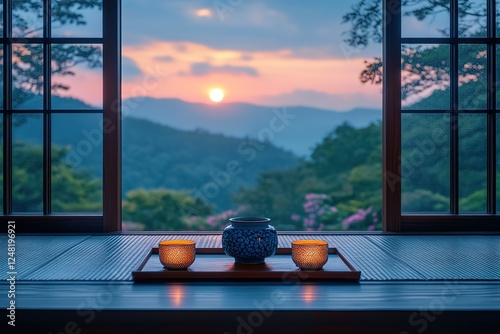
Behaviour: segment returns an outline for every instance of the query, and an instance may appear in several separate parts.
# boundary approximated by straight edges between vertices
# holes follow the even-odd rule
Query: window
[[[346,33],[351,25],[344,17],[353,11],[352,6],[358,1],[306,1],[268,0],[235,1],[129,0],[123,2],[123,177],[123,217],[125,230],[163,230],[222,231],[231,215],[267,215],[278,230],[312,231],[381,230],[381,86],[362,83],[359,75],[365,68],[364,60],[381,57],[381,43],[373,43],[365,47],[346,42]],[[381,16],[381,0],[376,0],[372,8]]]
[[[120,174],[116,163],[111,162],[117,157],[119,130],[117,126],[119,102],[119,8],[116,1],[104,0],[81,1],[75,0],[3,0],[2,5],[1,55],[2,91],[2,129],[2,221],[16,220],[21,231],[36,230],[93,231],[116,230],[118,218],[107,205],[119,206],[119,202],[112,202],[119,190],[119,182],[113,182],[113,175]],[[108,18],[103,26],[103,16]]]
[[[170,20],[155,21],[154,14],[147,21],[140,14],[124,26],[125,42],[121,49],[121,0],[5,0],[1,2],[1,133],[1,221],[18,220],[19,231],[120,231],[123,199],[125,228],[141,229],[133,213],[139,207],[160,220],[184,216],[183,224],[197,223],[215,213],[218,218],[234,214],[283,213],[281,230],[298,228],[314,231],[359,226],[366,230],[379,228],[381,219],[387,231],[450,230],[500,230],[498,215],[499,165],[498,78],[498,2],[491,0],[454,0],[446,1],[382,0],[307,3],[283,1],[152,1],[149,7],[127,0],[129,8],[178,13]],[[318,108],[343,105],[348,90],[333,98],[331,89],[343,70],[358,77],[360,71],[339,61],[339,52],[353,63],[361,62],[361,81],[383,83],[383,115],[380,125],[372,112],[362,113],[365,124],[335,127],[327,110],[317,127],[329,127],[334,132],[300,148],[307,153],[298,158],[285,146],[295,139],[298,146],[305,143],[302,127],[311,120],[307,116],[297,124],[299,132],[290,139],[274,142],[282,126],[304,101]],[[156,111],[143,106],[155,104],[158,97],[185,98],[191,107],[208,104],[209,116],[186,112],[187,125],[211,123],[234,133],[209,133],[205,129],[187,128],[173,129],[174,124],[155,124],[146,118],[179,110],[189,111],[184,102],[176,100]],[[252,136],[240,130],[255,121],[255,117],[216,122],[234,103],[247,102],[252,94],[267,108],[268,121]],[[209,142],[219,152],[239,151],[240,158],[249,158],[258,152],[266,169],[244,174],[240,160],[214,154],[205,161],[211,168],[208,172],[199,161],[185,160],[191,150],[206,153]],[[218,197],[221,205],[234,199],[214,194],[229,187],[226,180],[239,175],[242,182],[232,184],[235,199],[253,204],[237,212],[213,211],[211,197]],[[354,24],[346,43],[331,34],[344,29],[339,20],[331,21],[332,6],[341,6],[346,13],[341,20]],[[351,100],[376,105],[380,86],[365,86]],[[156,179],[147,181],[141,163],[149,146],[157,150],[151,154]],[[281,85],[290,89],[269,95],[261,90]],[[383,42],[383,72],[379,48],[367,41]],[[121,102],[121,63],[123,59],[124,98]],[[157,189],[164,182],[179,185],[174,189]],[[176,166],[169,162],[173,154],[185,162]],[[330,210],[326,220],[317,219],[320,210]],[[122,181],[122,114],[124,131],[123,174]],[[191,183],[193,174],[200,176],[201,184]],[[148,91],[158,90],[159,96],[148,96]],[[191,78],[200,78],[197,85],[189,84]],[[131,180],[139,181],[135,188],[128,187]],[[299,46],[292,43],[299,38],[305,43]],[[231,35],[223,23],[231,23]],[[256,28],[259,34],[244,35]],[[145,29],[152,33],[146,36],[139,33]],[[140,124],[140,132],[130,124]],[[241,80],[228,81],[231,75]],[[261,60],[264,67],[253,66]],[[169,146],[170,153],[159,150]],[[257,186],[246,184],[253,179]],[[183,119],[166,118],[169,122]]]
[[[498,14],[496,1],[484,0],[418,1],[387,1],[384,11],[387,24],[385,28],[384,63],[385,140],[384,201],[386,226],[388,230],[498,230],[497,172],[498,168],[497,159],[499,152],[497,145],[498,130],[497,87]]]

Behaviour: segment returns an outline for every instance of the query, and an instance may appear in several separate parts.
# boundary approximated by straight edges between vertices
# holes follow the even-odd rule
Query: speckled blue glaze
[[[237,217],[228,219],[231,224],[224,229],[222,237],[222,245],[223,249],[227,255],[235,258],[235,262],[247,264],[257,264],[264,263],[265,258],[275,254],[278,244],[277,233],[274,227],[268,224],[271,219],[260,217]]]

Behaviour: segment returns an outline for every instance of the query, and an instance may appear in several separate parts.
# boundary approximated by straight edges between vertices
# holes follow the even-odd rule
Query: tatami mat
[[[313,238],[327,240],[332,247],[337,247],[357,269],[362,272],[361,280],[374,281],[415,280],[500,280],[500,236],[458,235],[454,236],[432,235],[407,236],[371,235],[336,235],[318,235]],[[132,279],[131,272],[136,269],[151,247],[155,246],[160,240],[176,238],[187,238],[194,239],[199,247],[221,247],[221,235],[108,235],[86,236],[16,236],[16,259],[17,281],[127,281]],[[7,269],[7,237],[0,236],[0,279],[5,280]],[[311,237],[311,235],[279,235],[279,247],[290,247],[291,240]]]
[[[500,237],[464,236],[456,235],[454,236],[366,236],[376,245],[386,252],[391,254],[395,258],[408,265],[420,273],[426,280],[500,280]]]
[[[30,274],[34,271],[45,266],[53,260],[66,254],[71,248],[92,237],[88,236],[17,236],[15,239],[15,268],[17,273],[16,278],[19,280],[29,280]],[[7,260],[8,254],[8,240],[6,236],[0,236],[0,278],[5,280],[8,270],[8,264]]]

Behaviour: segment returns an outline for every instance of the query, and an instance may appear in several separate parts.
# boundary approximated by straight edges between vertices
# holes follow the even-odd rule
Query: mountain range
[[[139,102],[135,100],[125,100],[122,135],[122,166],[123,194],[137,188],[152,189],[162,187],[171,189],[193,191],[199,195],[207,197],[217,210],[223,210],[231,207],[231,196],[242,187],[252,187],[261,173],[273,170],[294,168],[299,162],[300,156],[307,156],[311,148],[338,125],[346,121],[360,127],[380,118],[380,111],[360,109],[342,113],[303,107],[269,108],[246,104],[223,104],[219,105],[195,104],[173,99],[159,99],[144,98]],[[54,109],[69,111],[52,115],[52,139],[54,147],[65,147],[69,149],[66,159],[75,168],[85,168],[98,178],[102,176],[102,143],[99,131],[102,118],[100,114],[87,113],[71,114],[72,109],[96,109],[77,99],[54,97],[52,103]],[[14,142],[22,140],[41,147],[43,135],[41,114],[33,114],[28,117],[15,116]],[[36,109],[40,102],[38,95],[23,104],[24,109]],[[231,169],[236,172],[227,177]]]
[[[196,130],[203,130],[213,134],[220,134],[236,138],[242,138],[249,137],[271,142],[276,146],[289,151],[300,157],[308,157],[314,147],[329,133],[339,125],[346,122],[356,127],[364,127],[371,123],[381,120],[381,109],[377,108],[370,109],[358,108],[343,112],[326,110],[303,106],[279,107],[273,108],[244,103],[228,103],[212,104],[192,103],[176,99],[160,99],[148,97],[135,97],[123,100],[122,105],[123,118],[129,117],[142,119],[181,130],[191,131]],[[64,110],[81,109],[96,109],[78,99],[54,96],[51,101],[54,109]],[[36,96],[20,105],[18,109],[39,109],[42,104],[41,96]]]
[[[292,152],[298,156],[306,157],[310,155],[312,148],[317,144],[330,132],[339,125],[346,122],[356,127],[362,127],[381,119],[381,109],[355,109],[345,112],[339,112],[302,106],[280,107],[275,108],[259,106],[245,103],[227,103],[213,104],[191,103],[176,99],[159,99],[147,97],[138,97],[123,100],[123,114],[128,117],[133,117],[147,120],[182,130],[191,130],[202,129],[213,133],[217,133],[238,138],[250,137],[272,142],[276,146]]]

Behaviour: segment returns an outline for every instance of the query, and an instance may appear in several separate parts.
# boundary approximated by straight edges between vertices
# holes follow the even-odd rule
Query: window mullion
[[[397,232],[401,230],[401,0],[383,0],[383,37],[383,87],[383,145],[382,168],[383,175],[382,186],[383,193],[382,208],[383,229],[386,231]]]
[[[108,130],[103,132],[103,231],[107,232],[121,230],[121,34],[121,0],[103,0],[103,39],[104,43],[103,48],[103,124]]]
[[[51,132],[51,116],[50,112],[51,108],[51,47],[49,42],[51,31],[51,0],[44,0],[43,35],[44,42],[43,43],[43,214],[51,214]]]
[[[7,42],[2,46],[4,47],[3,66],[3,79],[4,83],[3,88],[3,93],[4,99],[3,106],[4,110],[3,119],[3,204],[3,214],[10,214],[12,211],[12,115],[11,111],[12,109],[12,47],[11,43]],[[12,0],[3,0],[3,13],[4,35],[7,39],[12,37]]]
[[[495,111],[496,107],[496,46],[495,42],[496,34],[496,0],[488,0],[487,15],[487,35],[489,39],[487,46],[487,132],[487,213],[492,214],[496,214],[496,127],[496,115]]]
[[[453,214],[459,214],[459,155],[458,112],[459,108],[458,87],[458,42],[451,42],[450,49],[450,212]],[[452,0],[450,6],[450,36],[452,41],[456,41],[458,37],[458,19],[459,15],[458,0]]]

